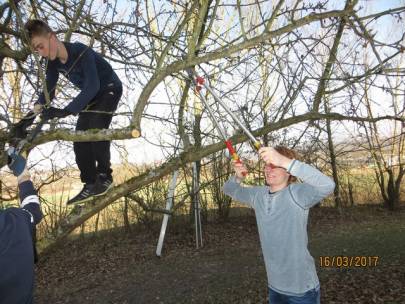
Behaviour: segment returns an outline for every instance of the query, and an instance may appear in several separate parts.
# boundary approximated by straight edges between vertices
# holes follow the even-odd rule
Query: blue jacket
[[[120,80],[110,65],[101,55],[97,53],[91,48],[79,42],[73,43],[64,42],[68,55],[67,62],[63,64],[57,57],[55,60],[48,60],[46,72],[46,83],[51,101],[54,98],[57,82],[59,78],[59,73],[61,73],[81,91],[65,108],[70,112],[76,114],[83,110],[98,94],[113,87],[119,88],[123,85]],[[42,104],[46,103],[45,95],[42,91],[37,102]]]
[[[19,185],[19,190],[21,202],[21,208],[10,208],[0,211],[0,304],[23,304],[32,303],[33,299],[34,277],[34,246],[33,242],[35,235],[35,226],[42,218],[38,197],[31,181],[25,181]]]

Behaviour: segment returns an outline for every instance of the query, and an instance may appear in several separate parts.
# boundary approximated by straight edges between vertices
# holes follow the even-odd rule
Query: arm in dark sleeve
[[[33,220],[35,225],[39,223],[41,220],[43,215],[42,214],[40,207],[39,199],[37,195],[37,193],[34,187],[32,182],[29,180],[23,182],[19,184],[19,192],[21,204],[21,208],[26,210],[27,211],[33,216]]]
[[[293,184],[291,188],[293,197],[296,203],[306,210],[316,204],[333,192],[335,184],[331,178],[325,175],[320,171],[314,167],[299,161],[294,160],[289,168],[289,172],[294,176],[299,178],[304,182],[301,184]]]
[[[52,100],[53,99],[55,95],[56,85],[59,77],[59,73],[56,68],[52,63],[48,63],[46,74],[46,82],[47,90],[49,93],[50,100]],[[39,103],[43,105],[46,104],[45,92],[42,92],[39,97],[37,103]]]
[[[81,91],[64,109],[70,112],[76,114],[83,110],[87,105],[96,95],[100,89],[100,81],[99,76],[97,70],[95,58],[94,53],[91,49],[85,49],[81,52],[85,52],[84,53],[79,61],[83,68],[84,77],[83,82],[83,87]]]
[[[233,199],[237,201],[250,206],[254,208],[255,201],[255,197],[258,192],[257,187],[248,187],[242,186],[236,181],[236,177],[232,176],[224,185],[222,190],[225,194],[229,196]]]

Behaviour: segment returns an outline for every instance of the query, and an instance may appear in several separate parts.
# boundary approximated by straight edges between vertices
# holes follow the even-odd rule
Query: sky
[[[159,160],[162,156],[160,149],[152,146],[144,142],[141,138],[140,140],[134,140],[132,149],[130,150],[135,152],[130,156],[130,160],[135,162],[141,159],[147,162]],[[360,15],[370,14],[402,5],[405,5],[405,0],[390,0],[386,1],[378,0],[363,0],[359,2],[358,7],[362,6],[364,12],[360,13]],[[379,22],[379,28],[384,29],[376,34],[381,35],[381,39],[387,40],[387,32],[389,32],[389,36],[393,41],[399,38],[398,31],[395,31],[395,26],[388,22],[388,18],[381,18]],[[144,128],[144,135],[148,138],[152,138],[161,133],[161,130],[153,130],[153,124]],[[374,98],[382,100],[385,98],[381,92],[376,91],[374,94]],[[167,98],[165,94],[160,95],[157,90],[154,94],[156,99],[162,99]],[[343,9],[344,2],[346,1],[336,1],[336,8]],[[232,130],[229,131],[230,135],[232,135]],[[347,133],[347,131],[343,133]]]
[[[120,145],[125,145],[129,153],[126,155],[121,155],[118,149],[112,148],[112,164],[121,164],[124,160],[136,164],[140,164],[160,161],[164,156],[161,149],[149,143],[149,141],[157,142],[163,132],[152,121],[143,120],[142,125],[142,138],[122,141],[116,141],[115,144]],[[42,165],[44,168],[49,167],[50,162],[55,160],[55,156],[51,156],[50,151],[55,143],[48,143],[37,148],[32,151],[30,157],[30,164]],[[398,1],[390,0],[360,0],[358,6],[365,6],[364,14],[369,14],[401,5],[405,5],[405,1],[397,0]],[[74,164],[74,154],[70,143],[62,143],[59,145],[67,145],[56,158],[58,164],[63,167],[67,164]],[[167,99],[167,95],[158,88],[153,92],[151,100],[163,100]],[[381,19],[381,29],[385,29],[380,33],[376,33],[386,36],[387,32],[394,30],[393,25],[385,23],[387,20]],[[137,100],[141,89],[140,87],[138,90],[127,92],[124,91],[124,95],[131,100]],[[124,11],[133,6],[126,1],[119,1],[118,9]],[[335,1],[330,4],[335,8],[340,10],[343,6],[345,1]],[[151,113],[161,111],[161,107],[152,105],[149,109]],[[155,1],[155,5],[160,5],[162,1]],[[120,77],[126,77],[121,74]]]

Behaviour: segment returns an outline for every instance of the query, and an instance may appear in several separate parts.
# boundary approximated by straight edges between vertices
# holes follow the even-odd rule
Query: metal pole
[[[213,121],[216,128],[222,137],[229,152],[234,161],[241,164],[242,163],[233,146],[230,139],[227,139],[227,137],[224,130],[223,129],[220,125],[213,112],[208,102],[204,96],[201,92],[201,84],[205,83],[204,79],[200,77],[196,77],[198,78],[196,79],[193,78],[193,72],[189,69],[187,72],[191,80],[195,87],[195,88],[208,111],[212,121]],[[256,149],[260,149],[260,142],[256,141],[255,144]],[[247,175],[247,171],[243,173],[243,175]]]
[[[218,96],[212,89],[205,80],[205,79],[199,76],[194,72],[190,69],[187,69],[186,71],[196,87],[197,88],[202,85],[211,93],[215,100],[215,101],[219,103],[245,133],[253,143],[254,147],[258,150],[260,149],[261,145],[260,141],[256,139],[252,133],[245,126],[240,120],[226,105]],[[200,89],[197,89],[198,92],[205,105],[207,108],[212,119],[218,128],[219,132],[223,134],[224,139],[226,140],[226,136],[222,131],[210,108],[208,103],[205,98],[201,93]],[[192,76],[195,75],[196,79]]]
[[[258,143],[260,146],[260,143],[254,136],[244,125],[239,119],[221,100],[207,83],[206,80],[203,84],[206,89],[211,93],[214,98],[224,109],[232,118],[245,133],[255,145],[255,147]]]
[[[196,246],[197,250],[198,248],[203,246],[202,237],[201,213],[200,207],[199,192],[199,186],[197,177],[198,177],[197,171],[197,167],[195,162],[194,161],[192,165],[193,173],[193,187],[192,192],[193,190],[194,206],[194,214],[195,226],[196,242]]]
[[[178,170],[175,170],[173,174],[171,182],[169,186],[167,199],[166,200],[166,210],[169,211],[171,210],[173,203],[174,194],[178,175]],[[168,222],[170,215],[168,214],[164,214],[158,242],[157,247],[156,254],[159,258],[161,255],[161,253],[165,236],[166,231]]]
[[[216,127],[216,128],[220,134],[223,139],[224,140],[228,139],[227,138],[225,133],[222,128],[219,124],[219,123],[215,117],[212,111],[210,106],[209,106],[208,102],[201,92],[202,91],[198,91],[198,93],[205,106],[207,109],[210,116]]]

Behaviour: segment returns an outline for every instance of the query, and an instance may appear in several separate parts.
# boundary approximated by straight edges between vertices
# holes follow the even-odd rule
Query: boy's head
[[[28,37],[30,45],[34,51],[38,53],[40,56],[53,60],[57,57],[58,43],[57,45],[58,40],[55,34],[49,26],[48,24],[40,20],[34,19],[27,22],[24,27]]]
[[[296,177],[287,172],[285,168],[279,167],[270,164],[265,166],[264,170],[266,182],[269,186],[278,188],[283,186],[287,186],[287,185],[296,181]],[[283,146],[275,146],[275,150],[282,155],[290,159],[297,159],[298,156],[297,153],[293,150]]]

